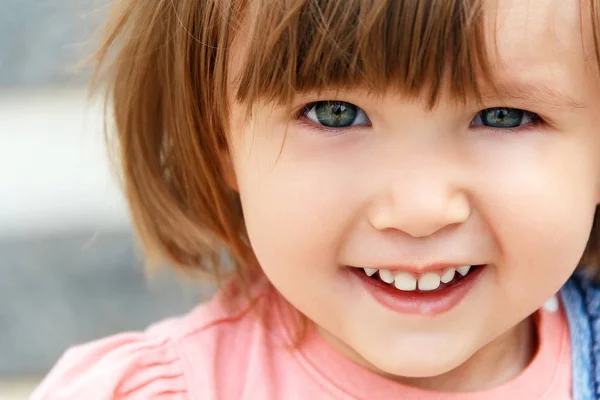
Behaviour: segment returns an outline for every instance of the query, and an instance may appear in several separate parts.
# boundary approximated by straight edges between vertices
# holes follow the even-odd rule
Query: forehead
[[[535,39],[538,43],[555,44],[564,48],[574,44],[574,40],[580,42],[581,36],[582,5],[586,5],[578,0],[495,0],[485,2],[485,14],[488,26],[491,30],[490,34],[494,34],[499,38],[498,42],[505,45],[514,45],[527,39]],[[529,46],[524,51],[536,50]]]
[[[248,61],[252,59],[255,86],[270,96],[274,92],[286,92],[321,89],[331,80],[333,88],[352,86],[357,76],[364,77],[363,81],[376,81],[420,93],[428,85],[427,78],[439,76],[436,65],[453,63],[452,55],[440,57],[440,39],[437,48],[417,34],[408,35],[405,26],[412,18],[398,15],[394,25],[380,16],[381,21],[369,25],[371,29],[364,30],[366,14],[358,14],[350,21],[355,28],[339,28],[334,17],[330,21],[310,21],[308,25],[285,26],[275,31],[288,33],[271,42],[252,34],[252,26],[261,25],[260,17],[243,18],[242,28],[235,35],[229,58],[229,72],[232,88],[239,88],[240,76],[248,75]],[[482,0],[482,12],[474,17],[482,21],[483,48],[474,46],[480,39],[479,32],[466,30],[464,23],[447,24],[454,18],[447,13],[433,13],[427,29],[457,29],[461,32],[450,39],[463,38],[467,51],[459,56],[469,61],[459,64],[458,69],[446,74],[441,86],[451,85],[466,67],[468,76],[474,71],[476,86],[481,85],[486,89],[490,77],[501,87],[507,87],[515,81],[534,87],[539,80],[549,83],[560,93],[560,86],[598,80],[589,5],[586,0]],[[427,70],[415,84],[407,75],[414,58],[420,58],[413,70]],[[485,53],[492,74],[480,74],[477,53]],[[380,0],[389,10],[396,11],[404,6],[396,5],[413,2],[403,0]],[[477,0],[457,0],[457,3],[476,9]],[[311,29],[325,39],[315,40],[302,34]],[[441,52],[451,53],[459,47],[455,44],[446,48],[441,41]],[[343,43],[371,43],[361,47],[352,44],[341,50]],[[315,76],[319,77],[316,84],[304,84]],[[308,57],[314,63],[308,67],[303,64]],[[304,47],[311,51],[302,55],[298,53]],[[360,51],[370,47],[377,49],[366,53]],[[290,48],[296,51],[295,58],[290,56]],[[306,0],[305,3],[321,3],[316,0]],[[273,26],[281,27],[283,22],[276,22]],[[297,42],[290,42],[288,37],[294,37]],[[249,3],[261,3],[261,0],[254,0]],[[302,78],[300,73],[305,73],[308,78]],[[312,50],[320,53],[313,57]],[[382,24],[387,27],[387,31],[381,29]],[[434,55],[422,57],[426,52]],[[311,22],[318,26],[309,28]],[[469,41],[476,36],[477,40]]]
[[[500,79],[516,76],[526,79],[552,78],[556,80],[574,78],[581,74],[587,75],[595,74],[597,66],[589,60],[594,59],[593,38],[590,24],[589,11],[584,3],[577,0],[495,0],[486,3],[485,19],[488,54],[492,66]]]

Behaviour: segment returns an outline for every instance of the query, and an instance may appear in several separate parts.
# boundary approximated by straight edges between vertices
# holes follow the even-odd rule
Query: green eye
[[[483,126],[500,129],[507,129],[514,128],[533,123],[540,119],[537,114],[524,110],[512,108],[489,108],[479,112],[471,122],[471,126]]]
[[[330,128],[343,128],[356,125],[368,125],[370,122],[364,111],[351,103],[339,101],[319,101],[307,105],[302,114],[308,119],[316,124]]]

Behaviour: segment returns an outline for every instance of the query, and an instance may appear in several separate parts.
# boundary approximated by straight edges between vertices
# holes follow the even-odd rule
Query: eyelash
[[[349,129],[358,128],[372,125],[361,125],[336,128],[329,127],[317,124],[306,118],[306,114],[316,105],[322,102],[327,101],[335,102],[337,100],[325,100],[312,102],[302,105],[294,114],[293,119],[304,127],[320,134],[324,133],[328,136],[335,136],[343,134]],[[499,128],[482,125],[478,126],[472,126],[469,124],[470,129],[483,129],[487,131],[500,131],[506,134],[508,132],[524,132],[545,127],[546,123],[542,117],[538,114],[527,110],[521,110],[525,116],[531,120],[531,122],[521,126],[510,128]],[[510,109],[510,107],[489,107],[476,113],[471,121],[480,116],[484,111],[496,108],[505,108]],[[357,105],[356,107],[360,109]]]

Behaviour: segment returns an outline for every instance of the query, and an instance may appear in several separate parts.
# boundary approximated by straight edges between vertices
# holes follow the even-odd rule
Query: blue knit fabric
[[[561,290],[561,296],[566,312],[570,331],[573,368],[573,400],[600,400],[600,369],[598,363],[600,359],[600,287],[578,272],[574,274]]]

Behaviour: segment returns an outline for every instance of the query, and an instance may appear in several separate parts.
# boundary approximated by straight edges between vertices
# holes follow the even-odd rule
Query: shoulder
[[[184,316],[162,321],[151,326],[143,332],[133,332],[120,334],[74,347],[66,351],[32,396],[31,400],[60,399],[138,399],[159,398],[179,399],[196,398],[191,392],[198,392],[200,386],[203,393],[213,387],[219,365],[231,365],[230,355],[245,345],[244,339],[260,328],[247,301],[241,301],[228,307],[224,305],[223,293],[219,293],[209,302],[201,305]],[[209,394],[206,398],[217,397]]]
[[[95,399],[123,399],[141,397],[144,392],[151,398],[159,396],[163,393],[180,393],[183,399],[186,390],[180,365],[176,352],[167,338],[150,337],[143,333],[126,333],[70,348],[62,357],[33,394],[31,399],[74,399],[78,398]]]

